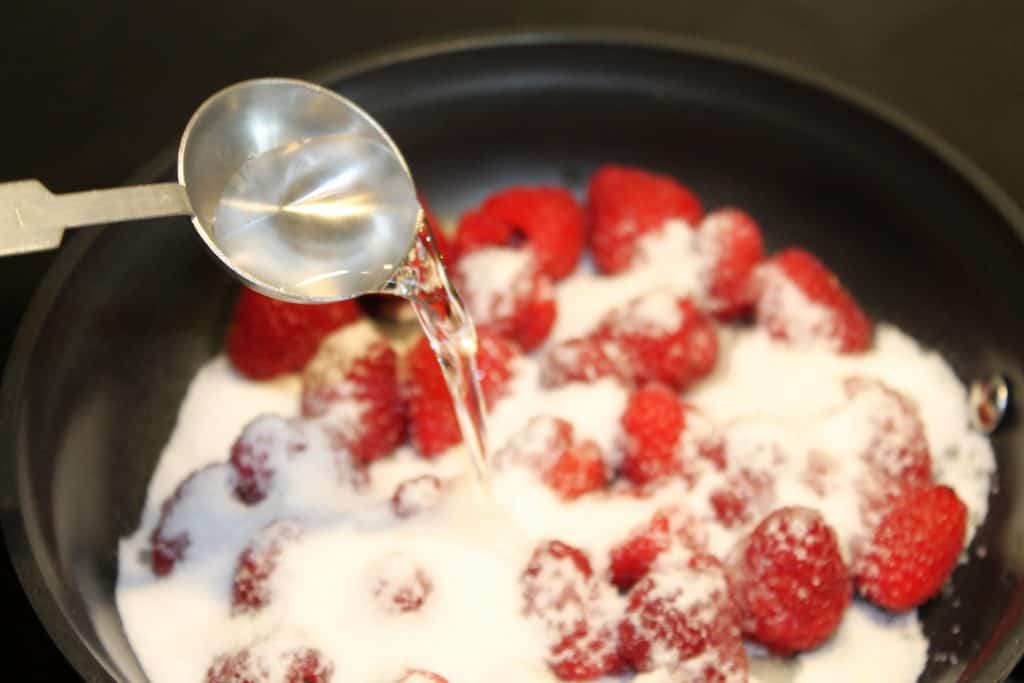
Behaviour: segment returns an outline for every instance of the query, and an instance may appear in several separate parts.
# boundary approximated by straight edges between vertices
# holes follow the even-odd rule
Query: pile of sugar
[[[494,496],[507,516],[480,508],[459,447],[432,461],[422,460],[407,445],[371,467],[369,487],[358,492],[332,476],[327,452],[307,453],[308,463],[287,476],[287,484],[261,504],[245,509],[231,499],[223,468],[213,470],[210,499],[199,506],[210,535],[200,551],[179,564],[169,577],[155,579],[145,553],[163,501],[193,470],[226,460],[232,443],[248,421],[263,413],[296,415],[300,386],[296,377],[259,384],[239,378],[222,356],[203,366],[190,386],[175,429],[152,479],[139,531],[120,545],[117,605],[134,651],[153,683],[199,681],[215,656],[246,646],[272,654],[301,646],[318,648],[335,663],[335,680],[390,683],[405,666],[437,670],[454,683],[496,682],[551,683],[557,680],[544,665],[544,631],[522,616],[519,576],[537,539],[558,538],[587,550],[598,575],[606,569],[608,549],[663,505],[683,503],[699,518],[710,519],[707,495],[723,476],[706,471],[693,489],[673,480],[645,499],[602,492],[563,503],[531,471],[513,466],[495,473]],[[880,325],[871,352],[840,357],[826,349],[791,349],[757,329],[721,330],[719,362],[714,374],[684,396],[722,427],[732,449],[764,458],[756,445],[775,440],[799,456],[777,469],[776,504],[803,503],[818,507],[843,538],[857,534],[858,520],[842,489],[857,472],[840,469],[833,494],[821,499],[799,482],[809,444],[856,442],[843,423],[843,379],[850,376],[876,377],[914,400],[924,423],[937,480],[954,487],[969,508],[972,531],[984,518],[994,460],[988,440],[968,430],[966,392],[946,362],[891,326]],[[761,683],[881,680],[912,683],[926,664],[927,643],[914,612],[892,618],[858,601],[847,613],[837,635],[823,647],[785,662],[754,656],[751,680]],[[681,225],[644,239],[641,265],[610,279],[584,267],[556,287],[559,315],[554,340],[585,334],[608,310],[658,288],[701,296],[706,259],[693,249],[691,230]],[[497,451],[535,415],[556,415],[572,422],[578,438],[595,439],[614,464],[618,424],[628,394],[611,380],[544,390],[539,385],[541,351],[517,361],[509,395],[495,406],[488,424],[492,451]],[[231,578],[244,544],[272,519],[293,518],[307,528],[304,537],[282,556],[271,606],[255,617],[231,616]],[[375,566],[395,553],[410,558],[429,574],[434,588],[419,612],[396,615],[378,610],[369,599]],[[438,508],[409,520],[396,520],[387,502],[398,483],[429,472],[447,482]],[[708,524],[712,551],[725,553],[742,531]],[[637,683],[668,683],[672,679],[659,672],[635,676]]]

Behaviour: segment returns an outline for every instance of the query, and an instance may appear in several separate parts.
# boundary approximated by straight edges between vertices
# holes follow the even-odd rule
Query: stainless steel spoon
[[[208,98],[193,115],[182,136],[178,159],[178,182],[53,195],[36,179],[0,184],[0,256],[57,248],[66,228],[175,215],[191,215],[196,231],[213,253],[246,284],[274,297],[297,301],[331,301],[384,289],[407,259],[423,218],[408,167],[389,135],[354,103],[317,85],[289,79],[258,79],[233,85]]]

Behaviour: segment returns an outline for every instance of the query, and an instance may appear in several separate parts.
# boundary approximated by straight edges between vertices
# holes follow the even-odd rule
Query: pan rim
[[[392,66],[453,54],[524,47],[578,46],[664,52],[727,62],[825,94],[892,129],[933,156],[971,189],[1024,241],[1024,212],[992,178],[939,134],[871,94],[809,68],[758,51],[711,40],[646,31],[589,29],[585,30],[545,29],[510,32],[484,32],[413,43],[374,52],[312,72],[306,79],[316,83],[344,81]],[[79,636],[50,588],[37,559],[37,548],[29,536],[26,517],[18,499],[25,484],[23,471],[18,466],[18,433],[25,380],[36,343],[64,283],[101,234],[100,229],[74,236],[55,258],[32,297],[20,323],[0,382],[0,445],[6,452],[0,454],[0,521],[12,566],[27,597],[51,639],[80,675],[87,680],[114,680],[118,677],[103,664]],[[999,628],[1005,643],[978,668],[971,672],[973,681],[1000,681],[1010,674],[1024,647],[1024,615],[1005,614]],[[169,146],[126,179],[126,183],[149,182],[172,165],[176,146]]]

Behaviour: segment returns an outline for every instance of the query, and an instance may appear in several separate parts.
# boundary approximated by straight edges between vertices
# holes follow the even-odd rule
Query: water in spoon
[[[388,292],[409,298],[439,362],[452,397],[458,422],[481,491],[490,492],[486,461],[485,410],[476,361],[477,337],[475,329],[450,281],[424,221],[410,176],[392,148],[375,137],[350,133],[306,140],[274,148],[248,161],[227,183],[213,219],[213,239],[235,267],[288,295],[318,299],[335,299],[373,292]]]

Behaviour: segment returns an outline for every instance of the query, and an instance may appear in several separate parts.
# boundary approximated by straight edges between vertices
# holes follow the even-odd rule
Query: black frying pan
[[[696,190],[709,207],[733,203],[749,210],[762,224],[770,247],[804,244],[834,268],[876,318],[896,323],[949,358],[963,380],[1002,371],[1024,389],[1024,305],[1024,218],[991,184],[936,140],[860,98],[752,58],[699,46],[631,39],[529,37],[453,44],[388,57],[321,79],[367,108],[392,134],[438,213],[451,217],[498,186],[519,182],[562,183],[579,189],[596,163],[612,160],[651,167],[676,175]],[[113,601],[117,540],[137,527],[149,476],[174,423],[188,381],[202,363],[218,352],[236,286],[212,261],[184,218],[118,226],[80,236],[65,248],[37,294],[16,344],[3,387],[0,488],[4,530],[20,579],[51,635],[84,678],[98,681],[144,681],[122,630]],[[921,611],[934,656],[920,681],[997,681],[1005,677],[1023,649],[1024,555],[1021,485],[1024,433],[1013,415],[995,438],[1001,473],[988,521],[974,543],[988,552],[956,571],[952,598],[933,602]],[[159,176],[139,180],[173,179],[169,161]]]

